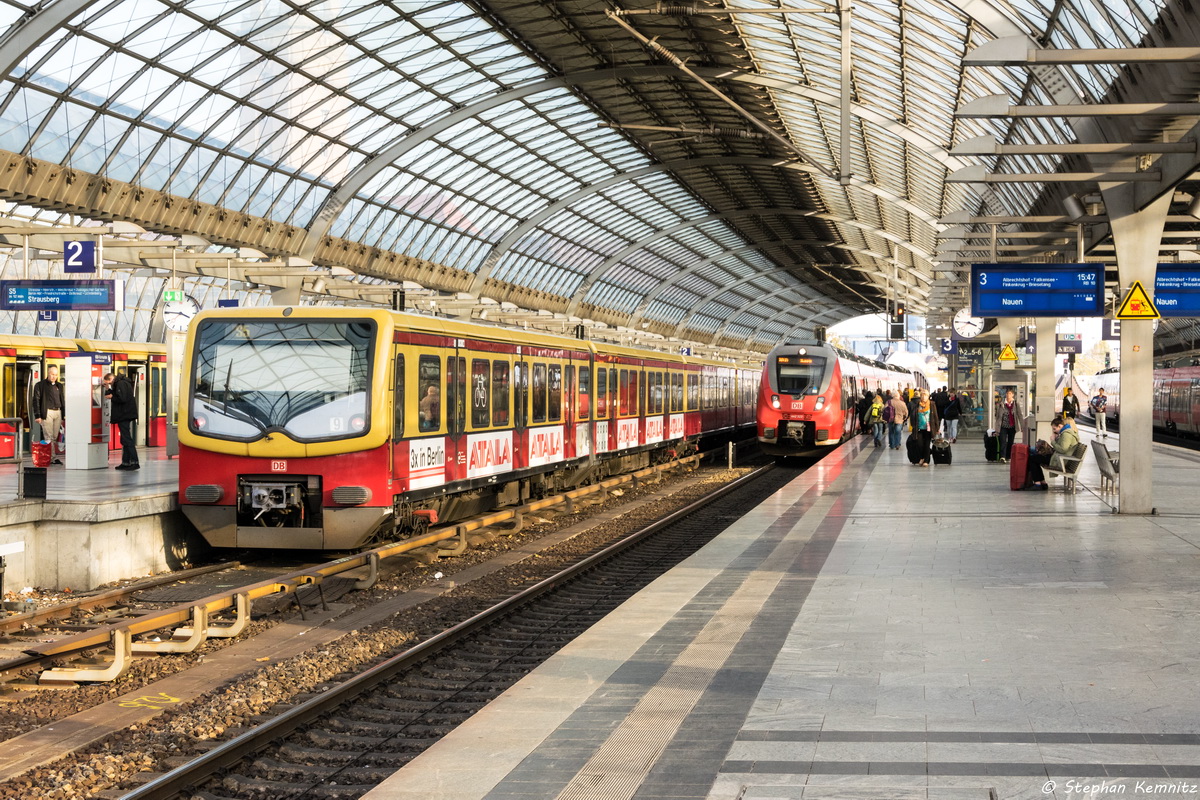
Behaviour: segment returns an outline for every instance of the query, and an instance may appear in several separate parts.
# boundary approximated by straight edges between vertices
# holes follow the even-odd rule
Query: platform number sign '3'
[[[96,273],[96,243],[92,241],[64,241],[64,271],[68,273]]]

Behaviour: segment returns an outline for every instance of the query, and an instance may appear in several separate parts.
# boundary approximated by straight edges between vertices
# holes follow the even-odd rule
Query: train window
[[[492,414],[494,427],[507,427],[509,423],[509,406],[510,368],[508,363],[504,361],[495,361],[492,365],[492,401],[493,405]]]
[[[686,377],[687,381],[687,402],[686,409],[692,411],[697,410],[699,406],[699,377],[697,373],[693,372],[689,372]]]
[[[559,365],[551,365],[549,368],[549,398],[549,421],[557,421],[561,419],[562,415],[562,367]]]
[[[609,397],[609,412],[608,416],[611,417],[615,415],[617,411],[618,399],[618,370],[614,368],[609,370],[609,389],[608,393]]]
[[[404,410],[405,394],[404,390],[405,382],[405,375],[404,371],[405,363],[403,354],[396,356],[394,376],[393,409],[394,417],[392,439],[398,440],[404,437]]]
[[[513,366],[513,373],[515,396],[515,422],[517,427],[524,428],[528,425],[529,397],[529,365],[524,362],[516,362]]]
[[[644,412],[645,405],[644,401],[645,389],[645,382],[640,380],[639,372],[635,370],[630,370],[630,413],[634,415],[641,416]]]
[[[630,375],[628,370],[622,369],[620,372],[620,389],[618,415],[625,416],[629,414],[631,405],[630,399]]]
[[[418,391],[419,431],[438,431],[441,426],[441,402],[440,395],[441,373],[441,361],[439,356],[421,355],[418,364]]]
[[[471,423],[473,428],[485,428],[489,426],[490,414],[490,400],[489,361],[482,359],[473,359],[471,377]]]
[[[578,369],[578,391],[577,414],[579,420],[584,420],[588,419],[590,414],[591,376],[591,366],[581,365]]]
[[[545,364],[533,364],[532,377],[533,415],[531,420],[535,423],[544,423],[547,419],[547,369]]]
[[[596,400],[596,411],[598,419],[606,419],[608,416],[608,404],[607,381],[608,369],[598,366],[597,371]]]
[[[713,397],[715,385],[715,376],[710,373],[706,373],[702,375],[703,382],[702,385],[702,404],[704,409],[711,409],[715,406]]]
[[[461,433],[465,429],[466,381],[466,360],[462,357],[447,357],[447,385],[446,400],[448,411],[447,425],[451,433]]]
[[[826,359],[822,357],[795,358],[796,363],[777,361],[776,370],[776,380],[778,389],[782,394],[798,395],[807,394],[814,395],[819,393],[826,365]]]
[[[731,396],[729,375],[727,373],[720,375],[720,384],[719,399],[720,407],[726,408],[733,404],[730,401]]]

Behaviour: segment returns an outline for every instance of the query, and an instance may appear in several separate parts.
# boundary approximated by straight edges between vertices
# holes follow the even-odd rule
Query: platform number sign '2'
[[[92,241],[64,241],[64,271],[68,273],[96,273],[96,243]]]

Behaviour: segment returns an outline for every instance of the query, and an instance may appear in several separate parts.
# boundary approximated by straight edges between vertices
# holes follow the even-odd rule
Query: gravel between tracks
[[[200,752],[212,741],[230,735],[279,703],[293,702],[346,674],[353,674],[470,615],[518,587],[533,583],[609,542],[667,514],[750,470],[715,470],[702,475],[696,483],[590,529],[535,556],[458,587],[446,595],[392,617],[387,623],[352,633],[320,649],[263,668],[186,703],[165,711],[148,723],[116,733],[90,747],[0,785],[0,800],[26,800],[32,797],[65,800],[84,798],[117,786],[139,772],[160,772],[170,768],[172,759]],[[8,695],[0,708],[0,736],[3,740],[112,699],[193,665],[211,647],[229,645],[218,640],[189,655],[136,660],[129,673],[116,682],[66,690]],[[521,533],[476,546],[460,557],[426,564],[404,559],[371,590],[350,594],[343,599],[365,607],[439,580],[446,580],[461,570],[594,515],[596,507],[527,526]],[[608,499],[600,508],[608,509],[663,490],[662,485],[625,489],[621,496]]]

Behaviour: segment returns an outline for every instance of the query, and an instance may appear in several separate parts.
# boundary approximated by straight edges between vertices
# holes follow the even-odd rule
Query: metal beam
[[[997,155],[1001,156],[1020,155],[1132,155],[1174,153],[1196,153],[1200,142],[1192,141],[1134,143],[1066,143],[1026,144],[1000,144],[992,135],[983,135],[966,140],[951,148],[950,154],[956,156]]]
[[[1027,39],[1023,35],[993,39],[973,49],[963,57],[963,66],[1018,66],[1035,64],[1046,65],[1073,65],[1200,62],[1200,47],[1179,47],[1040,49],[1030,47]]]
[[[1055,173],[1029,173],[1025,174],[988,172],[987,167],[982,165],[975,165],[962,168],[947,176],[946,183],[1048,183],[1111,182],[1138,181],[1152,182],[1161,180],[1162,174],[1158,171],[1132,172],[1077,172]]]
[[[784,292],[794,290],[795,287],[783,287],[770,293],[751,299],[731,313],[726,321],[716,332],[713,337],[712,341],[713,345],[723,336],[726,330],[743,314],[753,307],[775,297]],[[806,305],[827,304],[823,301],[813,299],[796,305]]]
[[[56,2],[44,3],[33,13],[11,26],[0,41],[0,75],[11,76],[15,69],[27,55],[39,46],[46,38],[55,33],[72,18],[94,4],[89,0],[56,0]]]
[[[961,106],[954,112],[954,116],[960,118],[991,118],[995,117],[1022,118],[1062,117],[1069,118],[1103,118],[1117,116],[1200,116],[1200,103],[1174,102],[1148,103],[1124,103],[1011,106],[1007,95],[989,95],[972,100]]]

